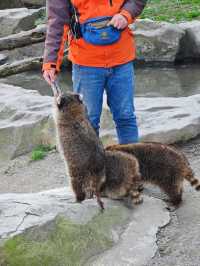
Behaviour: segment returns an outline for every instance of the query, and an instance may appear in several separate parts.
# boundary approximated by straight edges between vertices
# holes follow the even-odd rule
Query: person
[[[95,131],[99,134],[99,127],[103,101],[103,94],[105,89],[107,96],[107,103],[112,113],[116,128],[119,143],[124,144],[138,142],[139,138],[137,122],[134,105],[134,69],[133,62],[136,53],[134,37],[128,25],[134,22],[136,18],[140,15],[146,4],[147,0],[107,0],[72,0],[72,4],[77,12],[80,25],[82,25],[91,19],[106,17],[110,18],[108,25],[121,32],[118,40],[113,43],[101,45],[88,42],[85,38],[74,38],[70,30],[71,6],[69,0],[47,0],[47,8],[48,18],[42,70],[44,79],[51,85],[55,80],[60,70],[63,57],[65,42],[68,41],[69,50],[68,57],[72,62],[72,74],[73,88],[74,92],[81,93],[88,112],[88,117]]]

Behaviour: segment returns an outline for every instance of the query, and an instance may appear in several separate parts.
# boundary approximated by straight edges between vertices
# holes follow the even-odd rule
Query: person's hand
[[[111,20],[108,24],[108,25],[112,25],[114,27],[118,29],[123,29],[127,27],[128,26],[128,22],[126,18],[122,15],[118,13],[119,14],[114,15]]]
[[[50,69],[48,70],[44,70],[43,75],[43,77],[50,86],[51,86],[54,81],[55,81],[57,76],[56,71],[56,69]]]

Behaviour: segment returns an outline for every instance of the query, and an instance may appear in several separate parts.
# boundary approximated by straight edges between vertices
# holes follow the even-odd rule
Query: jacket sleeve
[[[132,23],[135,19],[137,17],[141,14],[144,8],[147,3],[147,0],[126,0],[123,5],[120,13],[126,17],[129,23]]]
[[[68,32],[69,28],[69,4],[68,0],[47,0],[47,19],[48,17],[47,26],[47,30],[45,43],[44,54],[43,65],[42,69],[44,70],[54,68],[58,71],[60,71],[60,66],[62,62],[64,50],[64,46],[67,39]]]

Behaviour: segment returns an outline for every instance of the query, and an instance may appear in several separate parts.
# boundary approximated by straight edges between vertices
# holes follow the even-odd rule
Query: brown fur
[[[138,189],[141,184],[141,176],[139,170],[139,165],[137,159],[133,156],[119,151],[119,152],[106,151],[105,156],[106,154],[106,181],[103,185],[101,189],[101,195],[113,199],[122,199],[127,198],[131,200],[131,204],[137,204],[142,203],[142,199],[138,190]]]
[[[168,194],[173,204],[178,204],[182,201],[183,182],[185,178],[191,185],[195,187],[196,190],[200,190],[200,183],[198,179],[196,179],[187,159],[184,154],[172,146],[154,142],[145,142],[143,143],[139,143],[123,145],[113,145],[106,148],[107,151],[120,151],[134,155],[138,159],[140,167],[140,171],[142,176],[143,182],[149,182],[153,184],[158,185],[164,192]]]
[[[105,181],[105,154],[103,146],[89,122],[86,115],[85,107],[80,100],[79,95],[68,93],[61,95],[55,99],[55,109],[54,118],[56,125],[59,144],[65,160],[68,166],[73,190],[76,196],[76,200],[80,202],[84,200],[88,194],[97,196],[97,200],[102,209],[104,205],[100,199],[100,188]]]

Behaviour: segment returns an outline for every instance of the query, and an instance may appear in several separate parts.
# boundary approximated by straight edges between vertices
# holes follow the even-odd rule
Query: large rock
[[[35,9],[20,8],[16,9],[12,9],[0,10],[0,37],[6,36],[15,33],[17,33],[24,30],[24,31],[29,30],[34,28],[36,20],[43,16],[45,11],[45,8]]]
[[[25,6],[37,7],[38,6],[45,6],[46,2],[46,0],[22,0],[22,2],[23,2]]]
[[[4,54],[0,54],[0,65],[3,65],[6,61],[7,63],[8,57],[8,56]]]
[[[200,21],[193,21],[189,22],[181,23],[180,22],[179,27],[184,30],[186,34],[185,33],[184,37],[181,42],[180,52],[178,56],[178,59],[188,59],[199,60],[200,56]]]
[[[135,97],[136,114],[138,119],[138,123],[140,136],[141,141],[157,141],[165,143],[172,143],[180,141],[186,141],[200,134],[200,94],[191,96],[175,98],[169,97],[157,97],[151,98]],[[104,122],[106,117],[106,122],[103,126],[104,129],[102,133],[103,136],[108,135],[115,136],[115,131],[113,130],[113,126],[107,118],[110,115],[107,113],[104,117]],[[105,108],[108,107],[104,104]]]
[[[9,159],[30,151],[39,144],[55,144],[55,136],[54,125],[52,117],[52,97],[46,96],[41,96],[37,91],[27,90],[17,87],[0,83],[0,159]],[[138,97],[135,99],[136,107],[136,112],[138,119],[140,137],[142,141],[160,141],[164,143],[173,143],[179,141],[185,141],[197,136],[200,132],[200,95],[193,95],[195,96],[174,98],[170,97],[164,97],[148,98]],[[102,137],[110,137],[115,138],[116,134],[111,118],[106,105],[105,105],[102,122]]]
[[[4,77],[11,75],[12,75],[20,73],[27,71],[34,70],[41,70],[42,62],[42,57],[28,57],[30,58],[26,58],[19,61],[15,61],[15,62],[9,64],[5,64],[1,66],[0,67],[0,76],[1,78]]]
[[[17,8],[26,6],[29,7],[38,7],[45,6],[46,2],[46,0],[8,0],[4,1],[2,0],[0,3],[0,9],[4,9]]]
[[[5,50],[9,50],[9,53],[13,52],[12,51],[12,49],[22,47],[23,47],[24,50],[24,46],[30,46],[31,44],[43,42],[45,40],[46,26],[47,25],[41,24],[43,25],[39,25],[35,28],[31,30],[27,31],[23,31],[19,33],[15,34],[12,34],[5,37],[0,38],[0,51]]]
[[[0,9],[16,8],[24,6],[23,5],[23,4],[22,0],[4,0],[0,1]]]
[[[28,45],[24,47],[16,48],[11,50],[7,50],[3,51],[3,53],[6,57],[7,55],[7,63],[17,63],[17,61],[20,61],[24,59],[28,59],[36,57],[42,57],[44,52],[44,44],[42,41],[41,43],[37,43],[30,45]]]
[[[9,159],[32,150],[36,146],[40,144],[50,144],[55,145],[55,138],[54,125],[52,119],[51,111],[52,101],[52,97],[46,96],[42,96],[36,91],[26,90],[19,87],[15,87],[11,85],[7,85],[0,83],[0,160],[5,159]]]
[[[175,62],[176,56],[179,51],[180,45],[180,41],[185,33],[181,28],[174,24],[169,23],[165,22],[157,22],[147,19],[138,20],[133,25],[132,23],[131,28],[134,32],[136,40],[137,52],[137,59],[142,61],[149,62]]]
[[[72,194],[68,188],[54,190],[32,194],[1,194],[0,199],[1,210],[0,217],[0,240],[1,244],[0,253],[0,265],[30,265],[34,266],[43,265],[53,266],[64,265],[105,265],[110,266],[114,265],[118,266],[127,265],[142,266],[147,265],[148,261],[154,256],[157,250],[156,235],[160,227],[164,226],[169,222],[170,218],[165,205],[161,200],[148,197],[144,197],[144,203],[140,206],[136,207],[132,210],[127,208],[121,203],[104,199],[106,209],[102,214],[97,207],[96,200],[85,201],[81,204],[73,203],[74,199]]]

